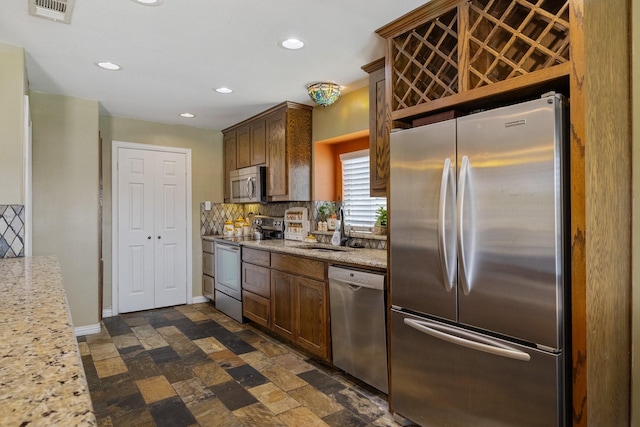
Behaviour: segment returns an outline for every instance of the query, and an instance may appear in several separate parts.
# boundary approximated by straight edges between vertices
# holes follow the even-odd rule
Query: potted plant
[[[318,220],[320,221],[324,221],[328,218],[329,212],[329,207],[327,203],[322,203],[318,208]]]
[[[335,230],[337,222],[337,214],[336,203],[334,202],[329,202],[327,203],[328,213],[328,220],[327,218],[328,226],[328,230],[332,231]]]
[[[376,221],[373,232],[377,235],[386,235],[387,231],[387,211],[385,207],[379,207],[376,211],[377,214]]]

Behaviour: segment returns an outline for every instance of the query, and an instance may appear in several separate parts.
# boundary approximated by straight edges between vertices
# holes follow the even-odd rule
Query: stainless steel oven
[[[242,312],[241,262],[241,246],[237,242],[220,239],[215,242],[215,307],[220,311],[226,314],[239,322],[243,323]]]
[[[215,258],[215,279],[214,288],[216,308],[239,322],[243,323],[242,308],[242,279],[241,275],[242,247],[243,242],[253,240],[252,236],[243,236],[239,237],[216,237],[214,246]],[[265,239],[283,239],[284,218],[256,215],[253,220],[253,226],[261,235]]]

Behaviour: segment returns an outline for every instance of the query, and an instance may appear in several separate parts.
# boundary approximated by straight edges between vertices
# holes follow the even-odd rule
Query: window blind
[[[369,150],[361,150],[355,152],[345,153],[340,155],[340,159],[342,164],[343,192],[343,206],[346,218],[345,226],[357,229],[372,229],[376,220],[376,210],[380,207],[386,207],[386,198],[378,197],[370,197]]]

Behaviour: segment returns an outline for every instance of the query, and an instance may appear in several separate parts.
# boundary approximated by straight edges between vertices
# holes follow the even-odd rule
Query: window
[[[342,164],[343,192],[343,205],[346,217],[345,226],[352,227],[355,229],[366,230],[372,229],[375,223],[377,214],[376,211],[379,207],[386,207],[386,198],[380,197],[370,197],[370,181],[369,158],[369,150],[362,150],[354,152],[346,153],[340,155],[340,159]]]

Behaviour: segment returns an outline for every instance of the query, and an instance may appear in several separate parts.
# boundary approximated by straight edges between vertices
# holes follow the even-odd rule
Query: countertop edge
[[[239,246],[250,248],[295,255],[316,259],[334,264],[346,264],[364,268],[387,269],[387,251],[382,249],[349,248],[345,251],[326,252],[314,251],[305,248],[309,248],[310,246],[331,248],[331,244],[309,243],[287,240],[251,240],[239,242]],[[215,241],[219,236],[212,236],[206,235],[200,237],[204,240],[209,241]]]

